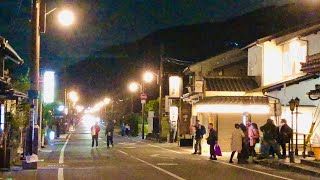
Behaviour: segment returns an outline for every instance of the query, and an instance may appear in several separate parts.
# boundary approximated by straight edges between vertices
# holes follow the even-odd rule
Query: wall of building
[[[320,33],[316,33],[318,34],[312,34],[304,38],[300,38],[303,39],[308,40],[309,46],[308,54],[311,55],[317,54],[320,53]]]
[[[274,41],[270,41],[263,43],[264,50],[263,54],[262,73],[262,86],[265,86],[282,80],[282,50],[281,46],[277,46]]]

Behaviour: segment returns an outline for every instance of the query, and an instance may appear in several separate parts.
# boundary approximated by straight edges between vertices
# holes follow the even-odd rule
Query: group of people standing
[[[263,134],[261,141],[260,140],[260,136],[259,129],[257,124],[251,122],[250,116],[246,121],[246,123],[236,124],[234,125],[234,129],[231,136],[231,149],[232,151],[229,163],[233,163],[234,154],[238,153],[238,164],[244,164],[248,163],[249,157],[256,157],[259,159],[267,158],[271,155],[277,154],[278,158],[282,159],[286,157],[286,144],[289,143],[292,136],[293,131],[287,124],[285,119],[281,119],[281,123],[278,127],[274,125],[273,119],[268,119],[266,124],[260,127],[260,130]],[[194,138],[195,142],[193,154],[197,154],[201,155],[202,149],[201,143],[203,138],[206,133],[206,128],[202,125],[201,125],[199,120],[196,120],[196,124],[192,127],[194,131]],[[207,144],[210,145],[210,160],[216,160],[217,150],[218,144],[217,131],[213,129],[213,124],[209,123],[208,127],[209,131],[209,135],[207,139]],[[256,143],[261,143],[261,153],[258,157],[255,149]],[[282,149],[282,154],[280,154],[280,145]]]
[[[232,151],[229,163],[233,163],[233,158],[236,152],[238,152],[238,163],[248,163],[249,156],[255,157],[257,155],[255,149],[256,143],[259,143],[260,139],[260,137],[258,127],[256,123],[251,123],[251,119],[246,120],[246,125],[242,123],[240,124],[235,124],[234,126],[235,128],[232,133],[231,140],[231,149]]]
[[[202,145],[201,145],[203,137],[206,133],[206,128],[202,125],[201,125],[199,120],[196,120],[196,122],[194,126],[193,125],[194,131],[194,136],[195,142],[194,153],[192,154],[197,154],[201,155],[202,153]],[[207,144],[210,145],[210,159],[213,160],[217,160],[216,156],[216,152],[217,138],[217,133],[215,129],[214,131],[213,124],[211,123],[209,123],[208,127],[209,131],[209,135],[207,139]]]

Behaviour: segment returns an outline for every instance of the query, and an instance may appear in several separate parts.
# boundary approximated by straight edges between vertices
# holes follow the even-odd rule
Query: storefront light
[[[207,104],[209,105],[197,105],[196,108],[197,112],[203,112],[222,113],[241,113],[246,112],[254,114],[269,114],[270,112],[270,107],[267,105],[233,105],[219,104],[213,105]]]

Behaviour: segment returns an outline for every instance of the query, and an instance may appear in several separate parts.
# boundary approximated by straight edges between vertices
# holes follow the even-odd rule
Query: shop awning
[[[270,112],[269,102],[267,97],[255,96],[215,96],[211,97],[206,97],[195,104],[197,112],[201,112],[222,113],[242,113],[246,112],[256,114],[269,114]]]

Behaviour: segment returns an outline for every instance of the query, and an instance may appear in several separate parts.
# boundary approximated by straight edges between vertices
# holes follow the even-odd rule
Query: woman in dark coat
[[[249,142],[248,131],[246,125],[245,126],[242,122],[240,125],[240,128],[243,132],[245,136],[244,136],[242,144],[242,148],[241,152],[238,156],[238,163],[241,164],[248,163],[249,153]]]

